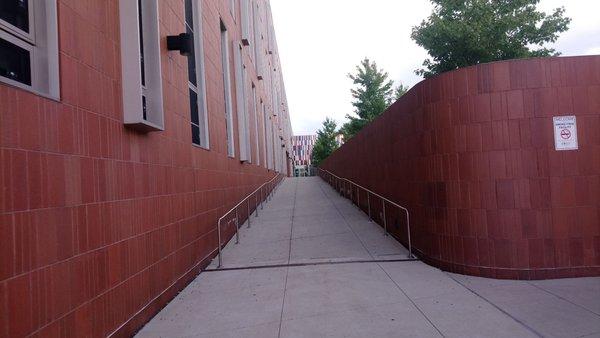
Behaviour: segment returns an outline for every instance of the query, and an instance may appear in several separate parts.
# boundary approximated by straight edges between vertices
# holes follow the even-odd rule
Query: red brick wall
[[[183,32],[183,1],[160,1],[163,83],[165,106],[165,131],[143,134],[124,128],[120,84],[120,54],[118,2],[114,0],[58,0],[61,100],[57,102],[0,83],[0,337],[17,337],[31,335],[106,336],[125,324],[118,333],[125,335],[132,333],[158,310],[214,256],[216,248],[216,221],[231,205],[276,173],[255,165],[241,164],[236,158],[227,158],[221,66],[219,16],[228,24],[231,39],[239,39],[240,32],[227,7],[230,1],[203,1],[204,40],[211,151],[192,146],[191,139],[186,60],[176,52],[166,52],[165,36]],[[258,95],[270,103],[269,89],[256,80]],[[255,80],[256,76],[250,66],[249,77]],[[148,303],[148,308],[136,315]]]
[[[412,239],[420,258],[433,265],[454,272],[498,278],[529,279],[600,275],[600,56],[518,60],[478,65],[443,74],[420,83],[324,162],[323,168],[355,181],[407,207],[411,211]],[[579,128],[579,151],[554,151],[552,116],[576,114]],[[388,226],[401,241],[406,242],[404,215],[388,211]],[[374,214],[379,215],[381,208],[374,200]],[[361,206],[367,208],[364,194]]]

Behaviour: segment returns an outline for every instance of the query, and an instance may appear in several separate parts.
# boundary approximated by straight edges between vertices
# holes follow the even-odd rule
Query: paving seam
[[[291,257],[292,236],[293,232],[294,215],[295,215],[298,184],[298,180],[296,179],[296,183],[294,191],[293,207],[290,228],[290,236],[289,243],[288,260],[288,264],[289,264]],[[287,288],[287,284],[289,273],[289,266],[286,270],[286,275],[284,285],[282,304],[279,323],[278,334],[278,338],[282,337],[281,336],[281,331],[283,319],[283,315],[285,306],[285,301]]]
[[[395,285],[397,289],[401,291],[404,295],[430,324],[439,333],[441,337],[446,337],[437,327],[425,314],[417,305],[406,293],[391,277],[388,273],[380,264],[380,262],[376,262],[377,265]],[[347,226],[351,229],[352,232],[359,241],[363,247],[369,254],[375,261],[375,259],[373,255],[366,247],[363,242],[359,237],[354,230],[348,223],[344,215],[339,209],[335,203],[324,191],[321,184],[319,186],[324,195],[330,200],[334,207],[342,217]],[[356,208],[351,200],[350,202],[352,207]],[[418,261],[418,259],[412,259],[408,258],[412,261]]]
[[[377,263],[400,262],[408,262],[419,261],[419,259],[413,258],[407,258],[405,259],[387,259],[375,260],[355,260],[332,262],[310,262],[300,263],[278,264],[266,265],[246,266],[226,268],[210,269],[206,269],[202,272],[208,272],[231,271],[242,270],[265,269],[273,268],[294,267],[316,266],[319,265],[338,265],[345,264],[368,263]]]
[[[318,186],[323,194],[329,201],[333,206],[337,212],[342,218],[345,224],[350,230],[356,238],[361,244],[363,248],[369,255],[374,261],[376,259],[375,258],[372,253],[368,250],[363,242],[353,229],[348,222],[346,218],[343,214],[339,209],[331,197],[329,197],[325,191],[323,189],[323,184],[319,183],[325,181],[319,180]],[[353,203],[352,206],[354,207]]]
[[[474,290],[470,288],[453,277],[450,273],[446,273],[447,276],[453,280],[458,284],[486,302],[496,309],[515,321],[534,334],[539,337],[545,337],[545,336],[532,327],[515,317],[508,312],[504,310],[486,298],[484,297]]]
[[[446,337],[440,330],[429,318],[419,307],[408,295],[400,286],[389,274],[381,265],[380,263],[377,263],[378,266],[394,284],[398,290],[402,292],[404,295],[413,305],[421,314],[432,326],[439,333],[441,337]]]
[[[568,299],[561,296],[550,291],[545,289],[542,287],[530,282],[528,282],[528,284],[551,295],[559,299],[567,302],[582,309],[592,313],[593,314],[599,317],[600,317],[600,313],[598,313],[586,307],[576,303]]]

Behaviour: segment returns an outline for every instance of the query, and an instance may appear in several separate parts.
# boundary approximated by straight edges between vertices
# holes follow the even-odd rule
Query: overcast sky
[[[344,120],[345,115],[352,112],[350,89],[353,85],[347,76],[363,58],[367,57],[377,62],[378,66],[388,72],[391,79],[411,87],[422,79],[413,73],[422,63],[428,54],[410,39],[411,28],[418,24],[430,14],[432,7],[428,0],[399,1],[395,0],[271,0],[278,45],[294,134],[298,135],[315,133],[326,116],[334,118],[340,125]],[[567,15],[573,19],[569,31],[562,34],[554,47],[565,55],[600,54],[600,0],[542,0],[539,7],[548,12],[553,8],[565,6]]]

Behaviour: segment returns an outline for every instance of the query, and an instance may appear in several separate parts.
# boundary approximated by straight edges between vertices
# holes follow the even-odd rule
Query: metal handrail
[[[263,193],[263,187],[267,186],[277,179],[281,179],[284,175],[278,174],[267,182],[264,183],[248,195],[222,216],[218,219],[218,223],[217,227],[218,233],[218,268],[222,267],[222,252],[221,229],[221,222],[223,219],[234,211],[236,211],[235,223],[236,231],[236,244],[240,243],[239,242],[239,229],[237,208],[247,201],[248,219],[248,227],[249,229],[251,224],[250,217],[251,216],[250,209],[250,197],[255,196],[255,205],[256,217],[258,217],[258,195],[254,195],[260,190],[260,202],[261,210],[263,207],[263,202],[271,198],[273,193],[279,182],[268,190],[268,195],[265,197]]]
[[[387,228],[387,222],[385,214],[385,201],[402,210],[406,212],[407,227],[409,254],[409,258],[413,258],[412,251],[411,237],[410,224],[410,214],[407,208],[402,206],[379,194],[374,192],[369,189],[362,186],[350,180],[336,175],[329,171],[324,169],[318,168],[320,171],[325,172],[341,181],[345,181],[367,192],[368,214],[370,222],[372,219],[371,214],[370,199],[370,195],[374,195],[382,200],[383,217],[384,229],[384,233],[387,237],[388,233]],[[358,198],[357,205],[361,206],[360,205],[360,192],[361,191],[357,190]],[[337,190],[343,191],[343,187],[333,187]]]

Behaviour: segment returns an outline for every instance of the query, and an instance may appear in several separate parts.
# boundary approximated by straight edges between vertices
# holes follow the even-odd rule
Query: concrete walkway
[[[408,261],[406,249],[389,237],[385,237],[381,228],[372,222],[359,210],[318,178],[285,179],[272,199],[252,222],[250,230],[244,226],[240,231],[240,244],[229,243],[224,251],[223,270],[216,270],[215,262],[182,292],[138,333],[139,337],[416,337],[448,336],[453,337],[600,337],[600,278],[565,279],[529,282],[497,280],[450,274],[417,261]]]

